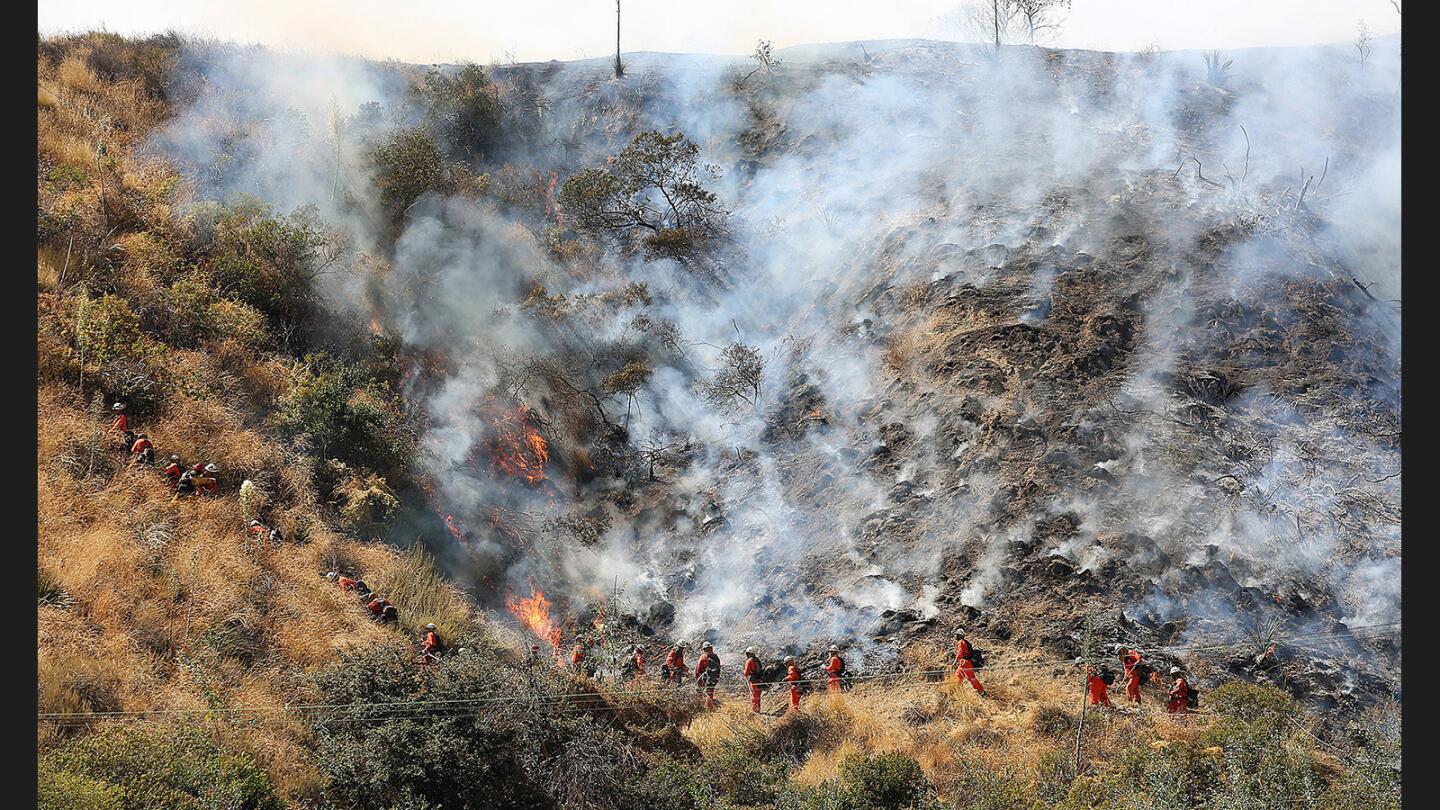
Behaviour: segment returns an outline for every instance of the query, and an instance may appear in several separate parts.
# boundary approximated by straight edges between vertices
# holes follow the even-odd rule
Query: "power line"
[[[124,720],[160,720],[172,718],[229,716],[239,718],[276,719],[265,715],[284,715],[283,719],[301,719],[329,711],[366,712],[363,718],[328,718],[326,722],[360,720],[405,719],[404,711],[425,712],[417,716],[431,717],[431,710],[443,709],[480,711],[492,708],[526,706],[572,710],[592,708],[624,709],[629,707],[610,703],[615,698],[631,696],[652,696],[677,693],[689,684],[686,680],[682,685],[643,686],[600,691],[565,693],[546,695],[485,694],[461,698],[433,698],[375,703],[324,703],[269,706],[213,707],[191,709],[158,709],[108,712],[40,713],[36,721],[78,723],[101,719]],[[909,684],[896,684],[896,688],[932,687],[954,671],[948,667],[941,669],[909,671],[853,676],[847,679],[851,683],[903,679],[917,681]],[[1312,633],[1266,640],[1304,644],[1363,631],[1376,631],[1399,626],[1400,621],[1348,628],[1344,633]],[[1075,659],[1047,659],[1038,661],[994,665],[978,668],[977,673],[1078,665]],[[1159,651],[1174,652],[1254,645],[1252,641],[1222,644],[1158,647]],[[828,678],[821,677],[789,682],[766,682],[778,687],[794,684],[813,685],[828,682]],[[742,696],[726,689],[722,694],[728,697]]]

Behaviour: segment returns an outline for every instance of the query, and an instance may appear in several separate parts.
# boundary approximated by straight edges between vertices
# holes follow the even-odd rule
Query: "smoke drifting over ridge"
[[[539,93],[531,137],[502,146],[490,159],[492,194],[419,199],[390,250],[364,149],[369,137],[421,121],[402,66],[224,48],[192,54],[205,92],[156,142],[212,197],[253,194],[285,211],[312,204],[362,251],[385,256],[388,272],[333,282],[333,306],[374,316],[412,352],[443,355],[444,374],[406,392],[429,419],[421,454],[440,508],[463,524],[463,551],[449,535],[427,537],[459,575],[493,596],[534,583],[582,602],[620,582],[623,608],[680,637],[713,636],[723,649],[753,642],[804,649],[814,642],[854,638],[878,666],[895,648],[868,640],[889,610],[922,620],[985,612],[1010,629],[1007,607],[1036,590],[1117,609],[1133,629],[1178,642],[1224,636],[1277,611],[1299,628],[1398,621],[1399,495],[1399,297],[1399,71],[1396,43],[1381,41],[1362,70],[1344,46],[1235,52],[1233,76],[1208,75],[1200,54],[1120,55],[1010,48],[997,61],[978,48],[920,41],[827,50],[758,74],[746,59],[635,56],[622,83],[595,62],[497,67],[498,83]],[[549,246],[564,235],[554,218],[503,198],[603,163],[643,129],[685,132],[721,174],[712,185],[730,211],[733,237],[711,272],[607,249],[589,262],[563,262]],[[585,473],[592,448],[572,442],[547,396],[520,397],[549,441],[550,486],[535,487],[475,461],[488,436],[484,403],[515,391],[516,366],[559,354],[595,357],[621,342],[644,346],[654,370],[633,398],[599,403],[622,445],[672,444],[660,481]],[[754,406],[719,408],[698,390],[738,339],[768,361]],[[545,320],[525,305],[539,285],[576,306],[573,317]],[[637,326],[636,316],[679,328],[671,344]],[[533,167],[535,180],[508,180],[496,167],[504,161]],[[618,294],[632,282],[645,283],[649,301]]]

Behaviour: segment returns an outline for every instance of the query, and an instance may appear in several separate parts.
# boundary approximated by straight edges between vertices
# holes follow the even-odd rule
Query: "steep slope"
[[[40,42],[39,165],[41,740],[52,788],[118,780],[85,745],[132,725],[164,735],[204,715],[220,748],[257,760],[286,799],[339,806],[627,805],[661,798],[697,806],[880,806],[861,789],[877,768],[903,783],[902,751],[921,774],[896,794],[944,801],[991,792],[1000,806],[1321,802],[1344,803],[1361,779],[1394,798],[1389,736],[1354,737],[1343,724],[1398,695],[1398,132],[1397,66],[1385,51],[1360,73],[1335,49],[1242,53],[1232,76],[1187,53],[1151,57],[1022,49],[1004,54],[928,41],[797,51],[770,68],[730,59],[635,54],[624,82],[591,63],[420,69],[215,45],[94,35]],[[624,648],[637,641],[653,664],[680,639],[716,643],[731,691],[742,646],[759,645],[769,679],[786,653],[814,674],[826,645],[842,645],[857,688],[780,721],[745,716],[735,703],[703,716],[690,696],[624,678]],[[1146,708],[1077,723],[1077,656],[1106,661],[1115,641],[1141,646],[1160,668],[1181,664],[1208,697],[1193,726]],[[103,427],[116,398],[164,455],[221,465],[219,497],[174,499],[157,471],[131,466]],[[992,703],[945,683],[951,627],[963,623],[986,651]],[[383,628],[321,575],[359,574],[401,607],[400,627]],[[522,658],[545,637],[559,657],[584,640],[599,682]],[[470,654],[418,668],[413,641],[429,621]],[[502,609],[543,591],[557,636]],[[290,538],[276,547],[247,540],[244,525],[256,514]],[[1328,722],[1304,724],[1289,697],[1233,681],[1277,684]],[[1359,765],[1322,752],[1340,744],[1369,752]],[[430,549],[457,586],[441,580],[419,548]],[[1245,780],[1264,765],[1269,793]]]

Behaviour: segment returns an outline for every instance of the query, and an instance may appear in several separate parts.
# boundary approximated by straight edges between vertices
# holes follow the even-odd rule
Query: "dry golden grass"
[[[947,678],[941,683],[876,681],[859,683],[837,697],[821,691],[805,698],[799,711],[821,725],[815,744],[791,778],[812,786],[838,777],[845,759],[855,753],[901,752],[915,759],[944,797],[951,797],[964,780],[964,773],[978,767],[1011,774],[1038,773],[1046,759],[1061,756],[1068,762],[1075,740],[1083,683],[1072,666],[1047,664],[1042,653],[1021,651],[1002,644],[986,644],[994,660],[1006,663],[979,673],[993,699],[981,700],[970,687]],[[1099,766],[1137,740],[1173,741],[1198,737],[1205,725],[1202,717],[1179,720],[1164,714],[1157,687],[1147,687],[1142,709],[1086,710],[1081,762]],[[716,710],[699,714],[684,733],[705,754],[713,754],[746,730],[772,731],[784,720],[751,714],[745,702],[737,696],[724,700]],[[948,666],[948,644],[916,644],[902,651],[902,665],[919,671]],[[767,698],[766,709],[782,700],[778,691]],[[1050,725],[1040,718],[1048,712]]]
[[[38,621],[40,710],[45,713],[204,707],[208,700],[230,705],[277,707],[304,697],[297,674],[333,663],[345,649],[408,644],[402,636],[371,621],[356,599],[327,581],[323,574],[343,558],[347,572],[390,585],[408,625],[432,620],[454,633],[476,619],[468,602],[414,555],[402,555],[386,545],[357,543],[313,522],[314,496],[291,499],[301,481],[286,472],[282,451],[243,425],[233,413],[218,404],[196,405],[182,415],[135,427],[150,434],[161,454],[218,460],[223,469],[267,478],[278,502],[271,518],[277,523],[310,521],[310,542],[270,548],[248,539],[234,475],[222,472],[222,497],[176,499],[157,470],[130,468],[103,438],[104,419],[67,404],[63,390],[40,388],[38,566],[67,597],[65,607],[42,607]],[[304,755],[304,725],[268,722],[235,728],[291,798],[312,794],[319,778]],[[99,441],[98,455],[114,454],[95,474],[80,478],[64,456]],[[60,739],[56,729],[42,725],[41,747]]]

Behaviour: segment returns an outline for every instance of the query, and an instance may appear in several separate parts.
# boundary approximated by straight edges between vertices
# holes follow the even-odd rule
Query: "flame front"
[[[426,493],[431,504],[437,515],[441,517],[448,530],[457,541],[463,543],[464,539],[463,529],[456,518],[442,508],[433,483],[424,479],[421,483],[422,488]]]
[[[562,633],[561,629],[552,622],[550,614],[550,603],[543,593],[531,585],[531,597],[516,599],[508,595],[506,599],[506,607],[520,622],[524,626],[536,635],[550,643],[554,655],[559,656]]]
[[[508,474],[534,485],[546,480],[545,468],[549,458],[549,444],[536,428],[534,416],[523,404],[508,408],[493,397],[487,397],[482,407],[485,419],[492,429],[487,443],[493,466]]]

